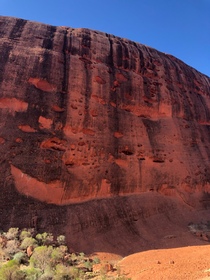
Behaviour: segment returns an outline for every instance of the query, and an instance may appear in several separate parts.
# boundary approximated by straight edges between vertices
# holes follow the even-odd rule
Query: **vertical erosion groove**
[[[40,70],[42,78],[48,80],[46,81],[50,81],[51,70],[51,66],[53,57],[52,51],[54,46],[54,38],[56,31],[56,27],[52,26],[48,26],[47,28],[45,37],[42,44],[42,48],[44,49],[43,58],[43,60],[40,66],[41,68]]]
[[[56,27],[54,26],[49,26],[48,25],[47,30],[46,36],[43,41],[42,48],[43,48],[47,50],[53,50],[53,42],[56,31]]]
[[[111,89],[113,86],[115,79],[116,69],[115,71],[114,57],[115,53],[117,57],[117,63],[119,66],[122,62],[122,52],[121,54],[117,54],[117,50],[118,49],[114,50],[114,44],[112,39],[110,35],[105,35],[107,36],[109,43],[109,47],[108,64],[110,69],[109,80],[110,84],[109,89],[110,87],[109,96],[109,104],[112,102],[116,104],[116,107],[114,107],[110,106],[110,110],[108,112],[108,126],[110,134],[109,139],[108,152],[116,158],[118,158],[119,141],[120,140],[112,136],[115,131],[119,131],[119,122],[118,99],[118,90],[120,89],[112,90]],[[112,163],[110,171],[110,176],[112,184],[111,185],[111,193],[115,195],[119,194],[120,190],[120,185],[124,184],[123,177],[123,170],[117,165],[118,164]],[[121,63],[119,60],[121,57]]]
[[[10,46],[6,43],[4,43],[3,42],[2,47],[0,58],[0,87],[1,85],[2,81],[8,79],[5,76],[5,70],[9,57],[9,55],[12,49],[12,46]]]
[[[62,90],[60,94],[59,92],[59,106],[64,109],[64,111],[59,117],[63,127],[66,125],[67,114],[68,108],[67,109],[68,103],[68,98],[70,98],[69,83],[70,69],[70,65],[71,59],[70,55],[72,47],[72,32],[73,31],[68,28],[67,28],[64,33],[63,38],[63,46],[62,50],[63,58],[63,73],[62,86]],[[69,179],[69,175],[66,171],[66,166],[65,168],[63,164],[61,175],[61,181],[63,181],[63,185],[64,189],[61,199],[61,203],[63,201],[68,194],[68,190],[71,183]],[[62,129],[62,133],[61,138],[65,137]]]
[[[116,43],[116,57],[117,67],[119,67],[119,68],[123,66],[123,50],[122,45],[120,40],[119,39]]]
[[[160,120],[156,121],[153,121],[148,119],[144,119],[142,120],[147,132],[148,137],[150,145],[152,149],[153,154],[155,157],[155,149],[156,151],[159,147],[159,145],[157,141],[157,136],[160,132],[161,126]]]
[[[92,74],[89,66],[89,61],[91,61],[91,36],[90,31],[86,30],[82,37],[81,48],[81,57],[84,58],[85,58],[83,64],[84,62],[85,80],[85,93],[84,91],[85,97],[85,108],[84,108],[86,112],[85,117],[84,115],[83,126],[84,128],[88,128],[88,127],[90,123],[90,117],[89,106],[91,93],[92,87]]]
[[[63,37],[63,45],[62,49],[63,59],[63,67],[62,71],[63,75],[62,82],[62,91],[58,93],[58,98],[59,98],[58,102],[59,107],[64,109],[64,112],[61,114],[59,114],[60,121],[62,122],[62,126],[64,127],[66,123],[67,113],[68,107],[67,109],[69,94],[69,85],[70,65],[70,54],[72,42],[71,37],[71,30],[69,35],[69,31],[68,27],[64,32]]]
[[[193,117],[193,112],[191,106],[189,102],[188,97],[186,92],[184,92],[183,87],[185,84],[180,75],[179,72],[178,66],[176,61],[171,60],[172,68],[175,74],[174,75],[175,80],[176,78],[176,83],[178,83],[179,89],[179,93],[176,94],[177,98],[178,101],[179,99],[180,107],[181,109],[182,107],[183,113],[183,117],[186,119],[192,119]]]
[[[117,157],[118,155],[118,139],[114,137],[112,137],[112,135],[114,132],[119,130],[119,121],[118,102],[118,89],[114,90],[110,90],[113,86],[115,79],[115,75],[116,71],[115,70],[114,59],[113,54],[114,56],[113,46],[113,42],[109,35],[108,37],[110,47],[109,54],[108,58],[109,66],[111,69],[109,77],[110,77],[110,85],[109,100],[109,104],[112,102],[116,104],[116,107],[110,107],[109,116],[108,114],[109,124],[109,129],[111,133],[111,140],[110,151],[112,154],[113,155]],[[118,58],[116,59],[119,59],[119,57],[117,56]],[[117,49],[116,52],[117,54]]]
[[[62,91],[63,95],[61,96],[66,96],[67,98],[69,87],[69,77],[70,59],[70,55],[69,55],[71,48],[71,43],[72,45],[71,38],[71,33],[68,37],[68,29],[66,29],[64,35],[62,52],[63,54],[63,72],[62,87]],[[61,103],[60,106],[66,108],[67,105],[66,98],[63,98]]]
[[[137,48],[139,55],[139,73],[143,73],[142,74],[144,73],[145,63],[143,52],[141,51],[140,46],[138,46],[135,42],[133,43],[136,48]]]
[[[26,26],[27,21],[22,19],[18,19],[17,18],[16,23],[13,28],[9,36],[9,39],[16,40],[14,39],[19,39],[21,37],[25,24]]]
[[[0,59],[0,83],[2,83],[4,78],[6,81],[7,77],[5,75],[5,69],[7,62],[8,62],[10,53],[14,47],[15,43],[15,40],[20,39],[22,34],[25,24],[26,26],[27,21],[22,19],[16,19],[15,25],[13,27],[9,35],[9,39],[12,40],[13,44],[3,43],[2,48]]]
[[[177,98],[178,98],[176,94],[174,85],[172,81],[173,73],[171,73],[171,60],[166,57],[166,59],[162,59],[162,63],[164,64],[164,70],[165,78],[164,82],[165,82],[168,93],[170,96],[172,111],[172,117],[176,117],[179,116],[181,109],[180,102],[177,102]]]
[[[53,26],[45,26],[38,32],[44,32],[44,37],[42,42],[40,39],[41,45],[40,55],[35,55],[34,63],[29,69],[30,73],[30,77],[36,77],[51,83],[53,76],[52,64],[53,60],[54,37],[56,32],[57,28]],[[50,104],[51,104],[54,97],[51,93],[43,94],[42,90],[32,87],[28,82],[28,87],[29,87],[26,92],[27,99],[30,106],[29,111],[28,109],[27,114],[28,121],[33,128],[34,124],[35,126],[34,119],[38,119],[40,115],[48,118],[51,114],[51,108]],[[31,94],[32,91],[37,94]],[[36,30],[35,35],[38,34]],[[38,122],[35,124],[38,125]],[[36,106],[33,105],[36,104]]]
[[[111,69],[113,71],[114,71],[114,67],[113,54],[113,44],[112,39],[111,39],[109,34],[106,34],[107,39],[108,38],[110,49],[109,54],[107,59],[107,63]]]
[[[123,63],[123,69],[128,70],[130,69],[130,62],[129,64],[130,60],[129,51],[127,45],[123,42],[121,42],[123,49],[123,57],[122,55]]]

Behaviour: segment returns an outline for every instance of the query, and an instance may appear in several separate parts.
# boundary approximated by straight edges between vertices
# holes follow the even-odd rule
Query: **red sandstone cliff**
[[[208,194],[210,190],[210,149],[210,78],[200,73],[176,58],[140,44],[103,33],[86,29],[76,29],[64,27],[56,27],[14,18],[0,17],[0,150],[1,154],[0,183],[2,191],[0,196],[2,220],[8,213],[8,209],[12,209],[8,217],[7,225],[12,225],[25,214],[28,222],[34,214],[44,218],[49,207],[52,212],[52,221],[47,224],[52,225],[57,222],[61,227],[69,218],[69,210],[84,206],[67,205],[99,198],[107,198],[120,200],[120,196],[132,194],[145,194],[149,192],[179,198],[187,204],[193,206],[208,202]],[[103,214],[99,217],[95,217],[89,225],[105,219]],[[75,216],[72,220],[81,227],[80,219]],[[52,204],[65,206],[58,208]],[[95,205],[92,209],[97,209],[97,201]],[[113,214],[116,209],[113,202]]]

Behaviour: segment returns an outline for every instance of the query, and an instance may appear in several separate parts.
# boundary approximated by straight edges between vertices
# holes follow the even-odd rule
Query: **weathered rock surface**
[[[0,17],[0,147],[1,157],[0,180],[1,193],[0,198],[1,223],[8,227],[17,223],[28,226],[29,221],[34,220],[34,227],[42,218],[42,228],[53,228],[57,222],[57,228],[72,227],[73,219],[79,228],[75,232],[83,232],[86,223],[78,215],[87,209],[87,227],[98,227],[99,219],[106,220],[109,226],[114,227],[114,220],[120,219],[120,214],[115,215],[117,207],[122,207],[122,212],[127,216],[124,206],[117,206],[124,199],[119,197],[132,194],[145,195],[150,191],[163,195],[179,198],[187,204],[194,207],[204,204],[208,205],[210,186],[210,78],[200,73],[174,57],[137,43],[107,34],[86,29],[76,29],[65,27],[56,27],[14,18]],[[109,198],[112,212],[102,207],[103,203],[89,200]],[[99,206],[101,217],[93,217]],[[89,201],[87,205],[69,205]],[[131,208],[137,205],[128,198]],[[52,214],[48,215],[49,208]]]

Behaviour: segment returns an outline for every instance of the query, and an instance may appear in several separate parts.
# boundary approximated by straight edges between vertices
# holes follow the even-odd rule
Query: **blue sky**
[[[0,14],[22,18],[37,21],[54,25],[70,26],[75,28],[80,27],[84,27],[102,31],[133,40],[152,47],[175,56],[204,74],[210,76],[210,0],[102,0],[50,0],[0,0]]]

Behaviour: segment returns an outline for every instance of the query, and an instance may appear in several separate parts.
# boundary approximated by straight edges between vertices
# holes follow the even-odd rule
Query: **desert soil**
[[[133,280],[141,280],[151,279],[162,280],[191,280],[210,279],[210,245],[202,246],[194,246],[179,248],[170,249],[154,250],[138,253],[129,256],[124,258],[120,263],[121,269],[124,274],[129,277]]]
[[[210,245],[204,245],[202,246],[191,246],[179,248],[167,249],[163,249],[151,250],[143,252],[133,254],[123,258],[121,256],[117,255],[102,253],[98,255],[102,260],[105,264],[105,262],[114,264],[114,266],[120,267],[120,274],[125,276],[133,280],[205,280],[210,279]],[[108,272],[108,276],[117,277],[117,271],[112,272]]]
[[[122,256],[116,254],[98,253],[99,258],[106,262],[112,263],[119,268],[120,266],[120,272],[128,278],[135,280],[204,280],[210,279],[210,223],[204,224],[206,223],[201,222],[194,232],[190,230],[189,226],[187,226],[179,227],[179,231],[173,232],[169,235],[164,235],[164,231],[162,237],[158,240],[154,240],[154,244],[153,248],[144,249],[136,253]],[[202,220],[208,221],[210,215],[209,211],[200,211],[196,212],[192,212],[186,219],[190,221],[195,217],[197,221]],[[163,228],[166,232],[166,224],[161,224]],[[208,228],[204,227],[208,224]]]

